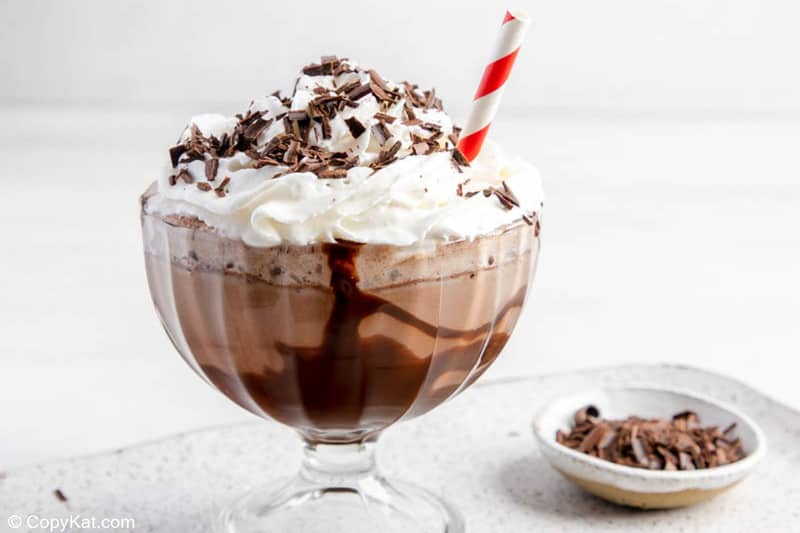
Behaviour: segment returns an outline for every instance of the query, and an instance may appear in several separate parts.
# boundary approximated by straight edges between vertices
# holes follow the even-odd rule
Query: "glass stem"
[[[339,486],[349,486],[357,483],[361,480],[372,476],[376,473],[375,442],[369,442],[354,444],[317,444],[304,441],[304,455],[300,472],[300,477],[306,481],[319,485],[332,487]]]

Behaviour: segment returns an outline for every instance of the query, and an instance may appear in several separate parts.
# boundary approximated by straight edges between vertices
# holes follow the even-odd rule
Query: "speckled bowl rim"
[[[700,489],[696,482],[729,479],[733,482],[743,477],[761,461],[767,452],[766,438],[760,427],[748,416],[732,406],[709,396],[678,388],[640,386],[602,387],[576,393],[560,395],[551,399],[538,410],[532,421],[533,433],[539,445],[574,461],[606,472],[620,479],[630,479],[687,482]],[[750,429],[755,437],[755,446],[750,450],[746,450],[748,455],[739,461],[730,464],[712,468],[687,471],[648,470],[614,463],[582,453],[557,443],[554,435],[544,435],[541,420],[551,412],[558,403],[572,396],[591,396],[595,393],[600,394],[613,391],[635,391],[647,393],[667,393],[679,395],[710,404],[731,414]],[[547,460],[557,467],[547,453],[543,453]]]

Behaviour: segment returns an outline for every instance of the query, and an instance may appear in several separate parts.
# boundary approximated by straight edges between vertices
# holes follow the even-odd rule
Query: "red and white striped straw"
[[[518,53],[530,21],[527,15],[516,11],[507,11],[504,17],[496,47],[488,65],[484,69],[483,75],[475,95],[472,108],[458,144],[460,150],[469,161],[474,160],[479,153],[498,108],[502,97],[503,91]]]

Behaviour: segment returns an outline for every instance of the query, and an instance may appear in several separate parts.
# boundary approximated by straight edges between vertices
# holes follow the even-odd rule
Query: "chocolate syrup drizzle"
[[[460,371],[471,384],[497,356],[507,341],[509,332],[495,331],[487,339],[487,333],[511,311],[522,306],[526,291],[524,285],[500,310],[492,321],[472,330],[458,330],[431,324],[388,301],[360,289],[356,260],[361,245],[351,243],[326,244],[324,250],[331,273],[330,285],[334,299],[321,344],[315,347],[291,346],[276,341],[275,348],[288,362],[287,366],[295,371],[279,373],[265,369],[263,374],[244,372],[235,377],[203,364],[203,371],[224,393],[243,406],[252,401],[272,416],[294,427],[310,440],[325,441],[330,434],[352,435],[353,441],[379,431],[404,416],[416,416],[434,407],[456,392],[461,383],[443,386],[434,390],[430,382],[445,372]],[[402,335],[391,336],[378,334],[365,337],[359,334],[359,327],[365,319],[379,313],[387,315],[431,338],[433,347],[437,338],[463,339],[466,343],[422,357],[402,344]]]
[[[331,414],[338,407],[350,412],[347,418],[355,423],[362,417],[365,406],[372,405],[367,387],[375,388],[375,380],[382,382],[377,391],[391,391],[393,400],[384,399],[381,403],[402,404],[403,408],[394,418],[401,416],[414,402],[429,370],[431,358],[420,358],[395,338],[378,334],[364,339],[359,333],[359,326],[366,318],[377,313],[385,314],[433,339],[439,337],[473,339],[480,337],[476,343],[483,344],[484,335],[492,325],[487,323],[474,330],[458,330],[430,324],[387,300],[360,290],[358,286],[359,278],[355,262],[360,245],[350,243],[325,245],[325,249],[331,274],[330,286],[334,296],[334,305],[326,325],[321,345],[315,348],[275,346],[282,354],[297,356],[300,392],[307,415],[319,427],[329,426]],[[499,319],[513,308],[522,305],[523,291],[501,310]],[[444,352],[436,356],[447,357],[448,353]],[[342,412],[333,417],[340,420]],[[472,346],[473,351],[479,350],[479,346]]]

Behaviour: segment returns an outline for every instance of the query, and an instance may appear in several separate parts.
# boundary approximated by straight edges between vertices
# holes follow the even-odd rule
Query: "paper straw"
[[[503,20],[499,37],[495,50],[483,72],[482,78],[475,94],[471,111],[457,146],[467,159],[472,162],[479,153],[485,138],[498,109],[505,85],[517,56],[522,42],[530,22],[529,17],[524,13],[517,11],[507,11]]]

